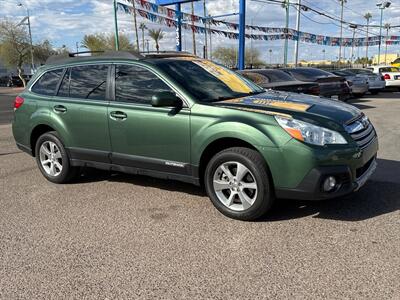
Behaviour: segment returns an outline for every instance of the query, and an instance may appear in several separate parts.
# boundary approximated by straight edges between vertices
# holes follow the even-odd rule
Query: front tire
[[[222,151],[216,154],[209,162],[205,172],[205,185],[207,193],[215,207],[223,214],[231,218],[247,221],[255,220],[266,214],[274,202],[273,192],[271,186],[269,172],[262,156],[256,151],[248,148],[234,147]]]
[[[36,159],[39,168],[44,177],[51,182],[60,184],[69,182],[78,174],[78,168],[71,167],[69,158],[64,146],[57,135],[57,133],[53,131],[54,132],[48,132],[40,136],[37,141],[35,149]]]

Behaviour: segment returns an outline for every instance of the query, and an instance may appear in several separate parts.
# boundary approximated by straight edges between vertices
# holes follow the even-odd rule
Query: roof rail
[[[146,58],[164,58],[183,57],[199,57],[188,52],[180,51],[163,51],[155,52],[157,51],[152,51],[150,52],[140,52],[140,54],[144,56]]]
[[[139,60],[145,58],[140,53],[132,51],[83,51],[85,52],[68,53],[68,55],[57,55],[49,57],[46,62],[46,65],[51,64],[49,65],[77,62],[81,60],[88,61],[92,60],[107,59],[118,59],[116,58],[126,59]],[[78,55],[80,54],[96,54],[94,55]]]

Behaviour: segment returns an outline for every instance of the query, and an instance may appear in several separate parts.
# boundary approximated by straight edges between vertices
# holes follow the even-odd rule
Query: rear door
[[[62,82],[60,84],[57,95],[53,100],[51,110],[54,118],[58,123],[64,132],[63,137],[64,142],[70,153],[72,159],[88,161],[109,162],[109,154],[111,150],[107,116],[108,96],[108,76],[110,65],[104,64],[91,64],[93,65],[74,66],[66,69]]]
[[[113,164],[131,167],[184,175],[190,174],[190,110],[185,106],[179,109],[168,107],[152,107],[151,102],[152,96],[158,92],[175,92],[172,88],[152,71],[146,67],[132,64],[114,65],[114,100],[109,103],[108,117],[112,149],[112,160]]]

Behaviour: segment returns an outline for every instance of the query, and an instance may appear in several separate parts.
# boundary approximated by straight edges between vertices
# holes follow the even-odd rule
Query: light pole
[[[206,0],[204,0],[203,3],[204,16],[205,20],[204,22],[205,34],[204,52],[204,54],[203,55],[206,60],[208,57],[208,53],[207,55],[208,49],[207,31],[207,26],[208,20],[207,15],[206,4]]]
[[[31,64],[31,73],[35,70],[34,59],[34,54],[33,45],[31,28],[30,17],[30,13],[28,8],[26,7],[27,16],[26,17],[28,28],[30,43]],[[17,25],[22,25],[25,20],[25,17],[24,19]],[[25,6],[21,3],[20,2],[17,6],[21,7]]]
[[[371,12],[370,14],[369,12],[365,14],[364,17],[367,21],[367,26],[366,41],[367,41],[366,46],[366,53],[367,65],[368,63],[368,55],[369,39],[369,24],[370,20],[372,17]]]
[[[343,30],[343,19],[344,7],[344,3],[347,3],[347,0],[339,0],[341,4],[341,17],[340,32],[339,53],[339,65],[341,62],[342,52],[342,48]]]
[[[381,10],[380,21],[380,29],[379,40],[378,57],[378,66],[380,63],[381,45],[382,43],[382,30],[383,14],[383,10],[390,7],[391,3],[390,1],[385,1],[381,3],[376,4],[378,5],[376,6]]]
[[[272,65],[272,49],[269,49],[270,59],[270,65]]]
[[[296,24],[297,38],[295,41],[295,50],[294,54],[295,58],[295,66],[298,66],[299,48],[299,43],[300,35],[299,37],[300,24],[301,14],[301,10],[307,11],[308,9],[307,7],[303,7],[301,4],[301,0],[298,0],[297,7],[297,13]]]
[[[326,54],[325,56],[326,53],[326,50],[324,49],[322,50],[323,54],[323,59],[325,63]]]
[[[351,63],[355,62],[354,61],[354,53],[355,39],[355,35],[357,27],[358,26],[354,24],[350,24],[349,28],[353,29],[353,36],[352,43],[351,58]]]
[[[115,50],[118,51],[119,51],[119,40],[118,27],[117,10],[117,0],[114,0],[113,4],[114,12],[114,26],[115,34]]]
[[[284,0],[286,1],[282,4],[285,9],[286,13],[285,28],[285,35],[284,52],[284,65],[286,68],[288,61],[288,36],[289,18],[289,14],[290,0]]]
[[[386,32],[386,41],[385,45],[386,43],[385,48],[385,64],[387,64],[387,55],[388,43],[389,31],[391,27],[390,28],[390,24],[386,23],[388,24],[385,24]]]

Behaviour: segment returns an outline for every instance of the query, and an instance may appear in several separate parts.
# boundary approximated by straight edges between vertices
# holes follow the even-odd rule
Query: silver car
[[[344,70],[352,73],[356,75],[364,75],[368,76],[369,90],[371,94],[377,94],[385,89],[386,85],[386,83],[382,75],[373,73],[371,70],[359,68],[360,69],[354,68],[349,68],[351,69],[346,69]]]
[[[368,75],[359,74],[355,74],[346,70],[340,70],[338,71],[333,71],[332,73],[338,76],[344,77],[348,83],[351,90],[351,94],[356,97],[361,97],[366,93],[369,91],[369,84]]]

